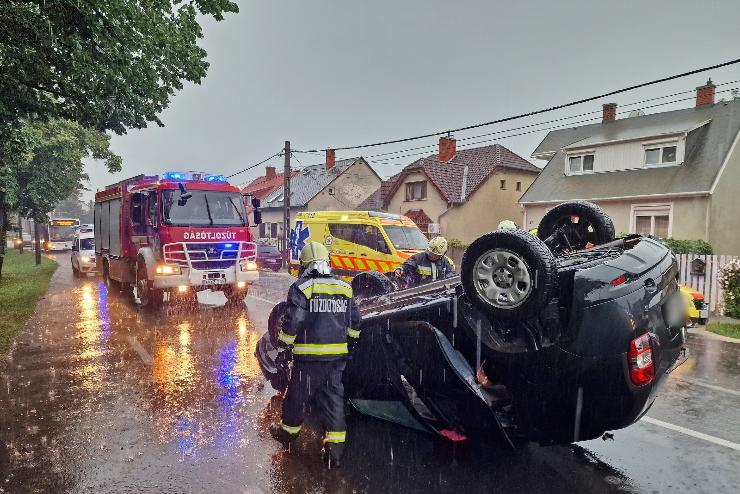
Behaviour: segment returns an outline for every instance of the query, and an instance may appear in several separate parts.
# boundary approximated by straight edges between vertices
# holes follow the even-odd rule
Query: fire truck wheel
[[[109,265],[106,260],[103,265],[103,277],[104,283],[107,289],[108,294],[115,295],[119,295],[121,288],[119,283],[115,280],[110,277],[109,269]]]
[[[227,306],[240,306],[244,304],[244,299],[248,292],[248,287],[244,289],[239,289],[233,286],[223,286],[223,292],[227,300]]]
[[[164,291],[160,289],[156,289],[151,286],[150,281],[147,279],[146,266],[140,266],[137,270],[137,274],[136,289],[140,304],[143,308],[153,310],[162,305],[164,296]]]

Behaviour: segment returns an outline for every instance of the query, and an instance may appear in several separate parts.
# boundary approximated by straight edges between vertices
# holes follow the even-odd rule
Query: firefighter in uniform
[[[413,279],[413,284],[417,285],[443,279],[454,275],[454,265],[450,259],[445,255],[448,249],[448,244],[445,238],[440,235],[431,239],[425,252],[418,253],[410,258],[395,270],[396,277],[401,278],[406,275]]]
[[[328,251],[325,246],[317,242],[309,242],[300,253],[301,276],[289,289],[284,323],[278,337],[282,346],[280,351],[292,353],[294,361],[288,386],[282,405],[282,423],[270,426],[270,432],[273,437],[287,447],[296,439],[300,431],[309,405],[313,404],[317,406],[325,433],[322,457],[328,468],[338,467],[342,454],[346,436],[344,391],[342,377],[350,349],[360,336],[360,314],[354,301],[351,286],[331,274]]]

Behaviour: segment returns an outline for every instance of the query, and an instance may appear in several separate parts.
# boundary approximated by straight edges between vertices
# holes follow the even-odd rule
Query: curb
[[[740,339],[725,336],[714,333],[706,330],[700,329],[687,329],[688,333],[709,338],[726,342],[740,344]]]

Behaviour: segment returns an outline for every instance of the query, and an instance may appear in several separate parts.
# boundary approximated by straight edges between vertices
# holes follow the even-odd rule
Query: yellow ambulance
[[[300,212],[295,216],[290,234],[290,274],[298,275],[298,257],[302,248],[307,242],[314,241],[324,244],[329,251],[333,273],[347,280],[362,271],[374,270],[383,273],[392,271],[413,255],[426,249],[428,240],[415,224],[409,218],[400,215],[371,211],[323,211],[319,212]]]

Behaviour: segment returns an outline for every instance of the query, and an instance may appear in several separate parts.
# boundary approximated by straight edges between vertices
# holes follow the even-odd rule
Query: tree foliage
[[[197,17],[201,13],[222,21],[224,13],[239,11],[236,2],[229,0],[165,0],[145,1],[123,0],[5,0],[0,11],[0,124],[7,125],[25,118],[60,117],[73,120],[87,127],[124,133],[127,128],[142,128],[152,121],[162,125],[157,115],[168,106],[171,95],[182,87],[183,80],[199,83],[207,72],[206,52],[196,44],[203,34]]]
[[[12,208],[25,216],[44,223],[56,205],[83,187],[83,181],[87,180],[84,162],[86,158],[102,160],[110,172],[121,171],[121,159],[109,149],[110,137],[103,132],[88,129],[75,122],[67,120],[53,119],[46,122],[38,122],[25,125],[22,130],[23,139],[27,147],[27,159],[15,166],[13,179],[17,192]]]

